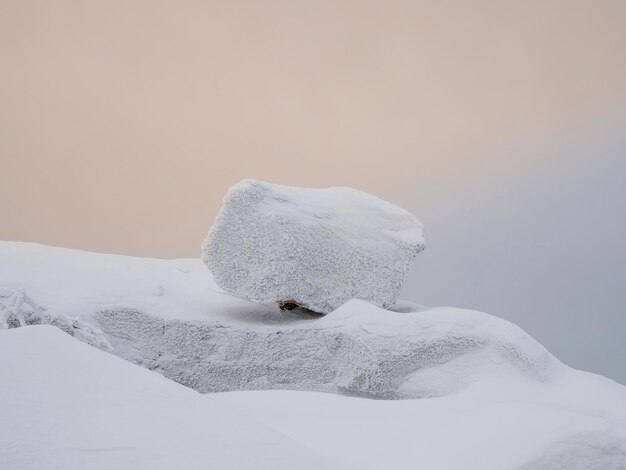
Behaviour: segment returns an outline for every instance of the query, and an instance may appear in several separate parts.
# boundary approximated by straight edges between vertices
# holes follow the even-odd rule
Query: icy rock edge
[[[258,303],[278,302],[291,306],[297,305],[319,313],[329,313],[352,299],[361,299],[384,308],[394,306],[411,262],[425,246],[422,223],[409,212],[369,194],[348,187],[333,187],[322,189],[289,187],[253,180],[243,180],[228,190],[216,219],[203,245],[202,258],[211,271],[217,285],[226,291]]]

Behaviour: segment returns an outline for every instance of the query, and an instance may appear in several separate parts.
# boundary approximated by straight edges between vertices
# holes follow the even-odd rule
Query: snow
[[[0,411],[0,467],[26,470],[48,468],[141,470],[218,468],[223,470],[262,469],[359,469],[500,470],[623,470],[626,466],[626,396],[625,388],[599,376],[566,369],[549,383],[532,382],[519,377],[505,381],[484,380],[448,397],[413,400],[374,400],[308,392],[269,391],[239,392],[202,395],[151,372],[84,344],[50,326],[33,326],[0,331],[0,395],[4,401]]]
[[[398,301],[392,312],[356,299],[320,318],[299,311],[281,312],[275,304],[260,305],[226,294],[216,287],[201,260],[158,260],[98,254],[24,243],[0,242],[0,317],[6,326],[40,323],[61,326],[30,326],[0,331],[0,468],[129,469],[189,468],[256,469],[305,468],[471,470],[626,470],[626,388],[600,376],[567,368],[517,326],[485,313],[447,307],[429,308]],[[234,390],[227,393],[200,394],[193,391]],[[361,397],[402,399],[375,400]]]
[[[27,295],[24,290],[18,290],[11,296],[0,299],[0,329],[21,327],[29,325],[37,325],[41,324],[54,326],[90,345],[111,352],[112,348],[104,333],[81,319],[63,315],[59,315],[40,305]]]
[[[360,300],[352,300],[321,319],[301,312],[281,312],[276,305],[261,306],[220,292],[211,283],[210,274],[199,260],[156,260],[105,255],[25,244],[1,243],[0,250],[4,266],[9,267],[0,278],[0,292],[23,291],[31,301],[45,307],[47,315],[71,326],[80,320],[82,329],[64,328],[71,334],[90,331],[95,339],[89,344],[110,346],[113,353],[201,392],[266,389],[312,390],[377,398],[414,398],[445,395],[468,386],[483,377],[521,375],[536,381],[546,381],[562,366],[542,346],[513,324],[483,313],[453,308],[424,309],[406,302],[399,303],[397,312],[385,310]],[[30,324],[52,323],[30,312]],[[13,302],[13,294],[0,300],[0,308]]]
[[[329,313],[351,299],[361,299],[385,308],[393,306],[401,289],[411,261],[425,246],[421,223],[409,212],[373,196],[351,188],[335,187],[320,189],[290,187],[253,180],[244,180],[230,188],[203,247],[203,259],[213,274],[216,283],[226,291],[259,303],[292,301],[315,312]]]
[[[286,435],[296,435],[312,449],[349,468],[367,469],[492,470],[540,470],[625,469],[626,462],[626,392],[623,387],[605,379],[570,370],[549,384],[534,384],[524,380],[484,381],[451,396],[416,400],[370,400],[307,392],[239,392],[211,395],[212,399],[234,407],[269,424]]]
[[[224,294],[214,283],[205,265],[198,259],[186,259],[164,260],[95,253],[23,242],[0,242],[0,297],[7,297],[22,289],[32,298],[52,311],[71,316],[86,316],[107,309],[136,309],[148,312],[156,312],[163,317],[181,319],[214,319],[219,316],[234,321],[247,318],[252,313],[260,315],[277,309],[271,306],[266,309],[248,301]]]
[[[0,468],[7,469],[120,470],[195,469],[335,469],[339,467],[305,446],[226,404],[204,399],[202,395],[153,373],[79,342],[49,325],[0,331],[0,395],[2,399],[0,410]]]
[[[522,375],[536,381],[544,381],[562,366],[539,344],[514,325],[482,313],[450,308],[422,310],[419,315],[389,312],[355,299],[320,320],[303,319],[286,323],[251,324],[245,325],[213,321],[202,322],[167,320],[134,310],[105,310],[92,318],[113,346],[114,353],[202,392],[260,389],[314,390],[378,398],[412,398],[444,395],[467,386],[482,377],[493,375]]]

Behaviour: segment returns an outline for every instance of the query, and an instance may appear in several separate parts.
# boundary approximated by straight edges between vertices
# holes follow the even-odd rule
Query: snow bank
[[[213,274],[216,283],[226,291],[256,302],[290,302],[317,312],[328,313],[355,297],[386,308],[392,307],[400,291],[411,261],[425,246],[421,223],[407,211],[368,194],[346,187],[319,189],[289,187],[252,180],[244,180],[231,188],[203,246],[203,259]]]
[[[0,242],[0,317],[5,328],[38,323],[55,324],[74,337],[93,344],[93,337],[107,340],[114,354],[146,367],[141,368],[72,339],[58,328],[37,325],[0,331],[0,467],[32,470],[51,467],[67,469],[256,468],[339,468],[360,470],[426,468],[430,470],[623,470],[626,466],[626,388],[600,376],[572,370],[557,361],[539,344],[513,324],[479,312],[450,308],[429,309],[399,301],[392,312],[354,299],[322,318],[249,302],[220,292],[201,260],[158,260],[89,253],[30,244]],[[268,389],[316,390],[336,393],[293,392],[282,390],[201,394],[165,379],[163,375],[201,391]],[[347,395],[381,398],[422,398],[418,400],[366,400]]]
[[[489,470],[623,470],[626,466],[626,389],[611,381],[585,373],[570,370],[549,383],[536,384],[516,380],[493,382],[487,380],[452,395],[441,398],[416,400],[366,400],[335,395],[300,392],[241,392],[207,395],[208,399],[233,407],[270,425],[286,435],[297,436],[312,449],[349,468],[364,470],[370,469]]]
[[[211,468],[223,470],[263,469],[289,470],[300,468],[314,470],[339,468],[320,455],[253,418],[224,404],[205,400],[202,395],[139,367],[74,340],[57,329],[46,325],[0,331],[0,395],[2,402],[0,409],[0,467],[4,469],[36,470],[56,468],[66,470],[167,470],[176,469],[197,470]]]
[[[279,391],[226,393],[201,395],[149,371],[78,342],[57,329],[45,325],[0,331],[0,443],[0,468],[30,470],[46,468],[83,469],[156,470],[178,468],[191,469],[324,469],[363,470],[427,468],[431,470],[623,470],[626,464],[626,389],[599,376],[565,369],[545,383],[508,376],[508,380],[483,380],[444,398],[413,400],[367,400],[330,394]]]

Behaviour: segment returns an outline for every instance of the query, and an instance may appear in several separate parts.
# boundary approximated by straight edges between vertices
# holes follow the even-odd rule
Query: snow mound
[[[503,382],[484,381],[444,398],[400,401],[370,400],[307,392],[241,392],[202,395],[151,372],[86,345],[49,326],[30,326],[0,332],[0,397],[0,463],[1,468],[29,470],[59,468],[66,470],[98,469],[141,470],[181,469],[324,469],[363,470],[427,468],[431,470],[624,470],[626,463],[626,395],[625,388],[600,377],[569,370],[545,384],[515,380]]]
[[[420,468],[432,470],[623,470],[626,466],[626,389],[611,381],[585,373],[570,370],[548,384],[535,384],[521,381],[495,382],[484,381],[448,397],[418,400],[367,400],[336,395],[301,392],[240,392],[206,395],[211,399],[236,408],[270,425],[286,435],[296,435],[312,449],[349,468],[364,470],[384,469],[405,470]]]
[[[205,400],[202,395],[111,355],[84,345],[48,325],[0,331],[0,395],[3,399],[0,414],[0,467],[4,469],[122,470],[219,469],[282,469],[305,468],[310,470],[339,468],[320,455],[253,418],[224,404]]]
[[[371,195],[346,187],[319,189],[289,187],[252,180],[244,180],[231,188],[203,246],[203,259],[211,271],[217,284],[226,291],[259,303],[276,302],[296,304],[316,312],[328,313],[355,297],[386,308],[393,306],[401,289],[411,261],[425,246],[421,223],[407,211]]]
[[[626,436],[606,430],[601,431],[585,431],[559,439],[547,448],[543,448],[543,453],[521,466],[518,470],[584,470],[591,469],[614,470],[626,470]]]

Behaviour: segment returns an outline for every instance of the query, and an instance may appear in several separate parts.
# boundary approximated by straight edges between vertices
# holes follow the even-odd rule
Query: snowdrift
[[[416,400],[373,400],[307,392],[239,392],[203,395],[138,366],[91,347],[50,326],[33,326],[0,331],[0,392],[3,402],[0,413],[0,468],[30,470],[46,468],[143,470],[218,468],[222,470],[291,469],[295,468],[360,470],[425,468],[436,470],[623,470],[626,465],[626,413],[624,388],[594,375],[568,370],[547,384],[524,380],[494,381],[484,380],[448,397]]]
[[[0,394],[3,403],[0,409],[0,469],[124,470],[193,469],[282,469],[307,468],[312,470],[340,468],[320,455],[253,418],[223,404],[204,399],[202,395],[139,367],[74,340],[60,330],[49,326],[35,326],[0,331]]]

